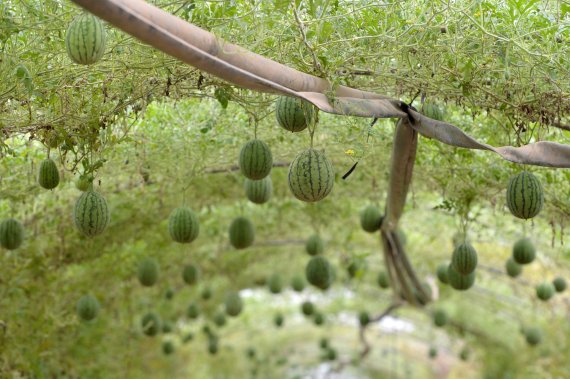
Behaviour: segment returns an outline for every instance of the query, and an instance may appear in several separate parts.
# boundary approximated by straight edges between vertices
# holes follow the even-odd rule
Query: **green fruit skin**
[[[512,257],[516,263],[524,265],[533,262],[536,256],[536,250],[530,239],[526,238],[522,238],[515,243],[513,247],[513,253]]]
[[[196,319],[199,317],[200,313],[200,309],[197,303],[191,303],[188,307],[186,311],[186,314],[188,318],[192,319]]]
[[[283,284],[282,285],[282,280],[280,275],[278,274],[273,274],[268,280],[268,286],[269,290],[272,294],[276,294],[281,293]]]
[[[448,321],[448,317],[446,312],[442,310],[436,310],[433,315],[434,325],[438,327],[442,327],[446,325]]]
[[[473,272],[477,265],[478,261],[477,254],[475,250],[468,242],[464,242],[456,247],[452,255],[451,263],[454,270],[463,275],[467,275]]]
[[[144,315],[141,321],[142,330],[145,335],[150,336],[156,336],[161,330],[161,321],[158,315],[152,312]]]
[[[172,323],[169,321],[165,321],[162,326],[162,333],[166,334],[171,333],[174,328]]]
[[[368,312],[363,311],[359,313],[358,317],[360,326],[364,326],[363,327],[369,324],[370,322],[370,317],[368,313]]]
[[[148,287],[153,286],[157,282],[159,274],[159,266],[156,260],[149,258],[144,258],[139,264],[137,274],[138,279],[141,285]]]
[[[200,275],[200,271],[198,267],[194,265],[190,264],[185,266],[182,273],[182,277],[184,282],[189,285],[193,285],[197,283],[198,280]]]
[[[363,230],[369,233],[373,233],[379,231],[383,220],[383,216],[380,211],[376,206],[369,205],[361,212],[360,217],[360,223]]]
[[[262,141],[256,139],[247,142],[242,148],[239,155],[238,163],[242,174],[247,178],[253,180],[260,180],[269,175],[273,164],[273,160],[271,151],[268,145]]]
[[[226,313],[230,316],[235,317],[239,315],[242,311],[243,307],[243,302],[238,292],[231,292],[226,296],[225,303],[225,307]]]
[[[259,180],[251,180],[246,178],[244,185],[247,198],[252,202],[256,204],[263,204],[269,201],[271,197],[273,189],[271,178],[269,175],[264,178]]]
[[[274,318],[274,322],[277,327],[281,327],[284,323],[284,318],[282,314],[276,314]]]
[[[324,252],[324,244],[321,238],[318,234],[314,234],[309,237],[306,242],[305,247],[307,254],[313,256],[321,254]]]
[[[314,286],[323,290],[328,289],[332,283],[333,277],[332,270],[330,264],[327,259],[322,256],[313,256],[309,261],[306,267],[305,273],[307,281]]]
[[[313,149],[307,149],[299,154],[291,163],[289,167],[288,178],[289,187],[294,196],[298,199],[307,202],[316,202],[321,200],[328,196],[333,189],[335,177],[334,169],[330,161],[323,152]]]
[[[21,246],[24,238],[24,228],[22,224],[17,220],[12,218],[4,219],[0,224],[0,245],[4,248],[10,250],[14,250]]]
[[[469,350],[468,350],[465,348],[463,348],[460,353],[460,359],[463,361],[467,361],[469,358]]]
[[[528,327],[530,328],[526,328],[524,334],[525,334],[525,338],[527,342],[530,346],[535,346],[541,343],[542,339],[542,334],[540,330],[536,328],[532,327]]]
[[[209,338],[208,346],[208,350],[211,355],[213,355],[217,354],[218,350],[218,340],[215,338]]]
[[[170,355],[174,353],[175,349],[175,347],[172,341],[165,341],[162,346],[162,350],[165,355]]]
[[[198,237],[200,228],[198,218],[194,212],[188,207],[179,207],[172,211],[169,217],[169,223],[168,227],[169,233],[173,241],[180,243],[191,243]]]
[[[90,189],[90,186],[92,186],[92,181],[89,180],[89,179],[82,176],[75,181],[75,184],[76,188],[82,192],[84,192]]]
[[[508,275],[513,278],[518,277],[522,272],[522,266],[519,264],[511,257],[507,261],[505,265],[505,269]]]
[[[97,192],[90,190],[82,193],[75,204],[74,211],[74,221],[77,228],[84,236],[93,237],[103,233],[110,221],[110,213],[107,202],[103,196]]]
[[[428,352],[429,357],[433,359],[433,358],[437,357],[438,352],[436,348],[432,347],[429,350],[429,354]]]
[[[307,316],[313,315],[315,311],[315,307],[313,303],[309,301],[306,301],[302,303],[301,308],[303,314]]]
[[[308,124],[314,116],[314,110],[310,104],[300,99],[286,96],[280,96],[277,101],[275,113],[277,122],[282,128],[291,132],[300,132],[307,128]]]
[[[337,353],[335,349],[330,348],[326,350],[325,359],[331,361],[332,361],[336,360],[337,356]]]
[[[39,170],[38,178],[38,182],[40,186],[46,189],[53,189],[57,187],[60,181],[59,171],[56,164],[53,160],[49,158],[41,162]]]
[[[430,103],[424,103],[422,108],[423,114],[427,117],[434,119],[434,120],[443,121],[444,116],[444,112],[443,111],[438,105]]]
[[[536,176],[529,172],[524,171],[510,178],[506,194],[506,199],[507,205],[511,213],[516,217],[523,219],[527,219],[532,218],[539,214],[543,206],[544,200],[542,185]]]
[[[558,277],[554,279],[552,283],[556,291],[556,292],[560,293],[565,291],[567,287],[567,283],[565,279],[561,277]]]
[[[382,271],[378,274],[377,281],[378,285],[383,289],[386,289],[390,287],[390,282],[388,274],[384,271]]]
[[[442,264],[438,266],[436,272],[438,279],[442,284],[447,284],[449,283],[448,278],[448,272],[447,274],[448,269],[448,265],[446,264]]]
[[[252,245],[254,241],[255,237],[255,231],[253,223],[248,219],[244,217],[238,217],[232,221],[229,230],[229,236],[230,242],[233,247],[237,249],[244,249]]]
[[[206,287],[202,290],[201,294],[201,298],[204,300],[209,300],[211,298],[212,294],[211,288],[210,287]]]
[[[536,293],[538,298],[543,301],[547,301],[551,299],[554,295],[555,294],[555,290],[554,286],[550,283],[548,282],[547,282],[539,284],[536,288]]]
[[[450,286],[456,290],[463,291],[467,290],[473,286],[475,282],[475,271],[467,275],[463,275],[454,270],[451,264],[448,268],[448,278]]]
[[[315,325],[319,326],[324,324],[325,319],[323,314],[319,312],[315,313],[313,321],[314,321]]]
[[[76,308],[77,313],[80,318],[84,321],[90,321],[96,318],[98,314],[100,309],[100,305],[96,297],[92,295],[88,294],[81,297],[77,303]]]
[[[220,312],[219,312],[215,314],[213,320],[215,324],[219,327],[221,327],[225,325],[226,323],[226,318],[224,313]]]
[[[73,62],[85,65],[92,64],[100,60],[105,50],[106,42],[106,36],[103,24],[98,18],[86,12],[76,16],[67,30],[65,40],[67,53]]]
[[[300,276],[296,276],[292,279],[291,284],[292,289],[297,292],[301,292],[304,290],[305,286],[305,280]]]

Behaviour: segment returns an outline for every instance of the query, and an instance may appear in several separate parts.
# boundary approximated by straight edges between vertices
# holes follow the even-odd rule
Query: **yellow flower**
[[[354,156],[355,154],[354,150],[353,149],[349,149],[345,151],[345,154],[350,156]]]

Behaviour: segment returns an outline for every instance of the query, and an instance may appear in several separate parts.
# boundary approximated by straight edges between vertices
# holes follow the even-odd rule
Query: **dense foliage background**
[[[308,133],[290,134],[278,127],[272,114],[275,97],[234,88],[145,46],[109,25],[107,53],[95,66],[78,66],[68,59],[64,43],[65,29],[80,10],[67,1],[4,0],[0,5],[0,216],[20,218],[27,229],[23,248],[0,253],[0,376],[11,378],[246,378],[336,377],[341,378],[569,378],[570,300],[567,292],[546,303],[536,300],[534,285],[559,275],[570,279],[570,251],[563,245],[570,208],[567,170],[525,167],[539,176],[545,189],[546,207],[534,221],[515,220],[505,208],[504,193],[509,177],[523,169],[488,153],[452,148],[421,137],[414,180],[401,226],[407,238],[407,250],[420,277],[431,284],[437,299],[425,308],[402,306],[360,335],[356,315],[364,309],[377,316],[396,300],[391,291],[378,288],[375,277],[383,266],[380,239],[359,229],[359,210],[371,203],[383,206],[388,182],[394,120],[382,120],[370,127],[370,120],[321,114],[314,145],[326,150],[338,173],[333,193],[319,204],[306,204],[294,199],[287,187],[287,163],[309,145]],[[367,1],[296,1],[258,1],[160,1],[153,3],[224,38],[280,62],[331,81],[396,97],[421,107],[421,96],[446,108],[445,119],[482,141],[496,145],[518,145],[540,140],[568,143],[570,100],[570,4],[566,1],[373,2]],[[233,169],[241,145],[253,136],[257,125],[257,136],[269,144],[280,167],[273,168],[274,195],[268,205],[249,204],[243,192],[243,177]],[[317,230],[326,241],[326,254],[338,271],[335,285],[327,293],[307,288],[300,295],[290,290],[271,296],[263,281],[279,273],[285,286],[305,268],[304,240]],[[85,240],[75,229],[70,215],[79,193],[73,182],[86,169],[96,169],[96,188],[108,198],[112,222],[103,236]],[[466,218],[469,222],[469,237],[480,254],[476,287],[462,294],[436,283],[435,268],[450,258],[453,238]],[[203,330],[230,290],[241,290],[245,303],[244,313],[219,330],[220,352],[210,356]],[[169,211],[185,203],[199,213],[201,234],[191,245],[174,244],[167,233]],[[517,280],[506,276],[503,269],[514,241],[523,235],[534,239],[539,257]],[[228,244],[227,230],[233,217],[249,216],[256,226],[256,245],[238,252]],[[140,317],[151,309],[175,324],[174,332],[150,339],[140,332]],[[48,154],[57,161],[63,181],[55,191],[46,191],[37,186],[37,167]],[[161,271],[158,285],[144,289],[136,279],[136,264],[146,255],[158,259]],[[102,314],[92,323],[81,323],[74,312],[77,299],[88,291],[98,296]],[[326,317],[323,327],[300,314],[300,303],[310,298]],[[197,263],[203,274],[197,286],[184,285],[181,275],[183,265]],[[543,344],[529,347],[519,330],[529,326],[542,328]],[[443,329],[433,327],[430,313],[443,307],[453,321]],[[318,340],[326,336],[337,351],[337,361],[324,361]],[[204,311],[199,321],[184,317],[190,302],[199,301]],[[161,352],[162,340],[174,340],[177,352],[169,357]],[[284,326],[278,329],[272,321],[278,312],[285,316]],[[358,167],[346,181],[340,177],[359,159]],[[346,270],[352,261],[360,266],[352,280]],[[428,359],[428,349],[434,345],[440,351],[436,359]],[[457,358],[464,346],[471,354],[465,363]],[[204,288],[212,289],[212,299],[200,298]],[[255,347],[256,359],[247,359],[246,350]],[[175,291],[171,301],[164,297],[169,288]],[[182,343],[190,332],[193,341]]]

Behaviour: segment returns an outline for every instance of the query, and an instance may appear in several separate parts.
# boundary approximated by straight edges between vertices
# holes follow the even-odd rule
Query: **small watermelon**
[[[360,223],[363,230],[367,232],[372,233],[377,232],[380,228],[383,220],[383,216],[378,207],[373,205],[369,205],[360,213]]]
[[[244,249],[252,245],[254,241],[255,235],[255,231],[253,223],[248,219],[244,217],[236,217],[232,222],[229,229],[229,236],[230,242],[233,247],[237,249]]]
[[[386,271],[382,271],[378,273],[377,282],[381,289],[386,289],[390,287],[390,282],[389,277]]]
[[[225,301],[225,307],[226,313],[230,316],[234,317],[239,315],[242,311],[243,307],[243,303],[241,298],[238,292],[231,292],[227,294]]]
[[[247,198],[252,202],[256,204],[262,204],[267,202],[270,200],[272,193],[272,183],[271,178],[269,175],[264,178],[259,180],[251,180],[246,177],[244,185]]]
[[[505,268],[507,275],[513,278],[518,277],[522,272],[522,266],[515,261],[511,256],[506,262],[505,267]]]
[[[326,258],[322,256],[313,256],[309,261],[306,267],[305,273],[307,281],[311,284],[320,289],[325,290],[329,288],[333,281],[333,274],[332,269],[330,264]]]
[[[78,230],[84,235],[88,237],[93,237],[102,233],[106,228],[110,220],[110,213],[105,198],[99,193],[92,190],[84,191],[76,202],[74,209],[74,222]]]
[[[322,254],[324,251],[324,244],[321,238],[318,234],[313,234],[308,238],[306,242],[305,247],[307,253],[312,256]]]
[[[434,347],[430,347],[428,354],[429,358],[432,359],[436,358],[438,354],[438,352],[436,348]]]
[[[536,254],[536,250],[530,239],[526,238],[522,238],[515,243],[513,247],[513,258],[515,262],[522,265],[531,263],[535,258]]]
[[[280,313],[279,313],[274,316],[274,324],[278,327],[279,327],[283,326],[284,322],[284,316]]]
[[[425,116],[435,120],[442,121],[443,121],[444,117],[444,113],[441,107],[434,103],[427,103],[427,102],[423,104],[422,109],[423,113]]]
[[[220,327],[224,326],[226,324],[226,320],[225,313],[224,313],[220,311],[214,315],[213,320],[214,324]]]
[[[446,325],[448,321],[448,317],[446,312],[442,309],[438,309],[434,311],[433,315],[433,319],[434,325],[438,327],[442,327]]]
[[[85,65],[92,64],[100,60],[105,51],[106,41],[106,36],[104,27],[101,21],[90,13],[84,12],[74,18],[67,30],[65,40],[67,53],[71,60],[76,63]]]
[[[173,342],[171,341],[164,341],[162,345],[162,350],[165,355],[170,355],[174,353],[175,351],[175,347]]]
[[[536,176],[529,172],[524,171],[510,178],[506,194],[507,205],[511,213],[516,217],[523,219],[527,219],[532,218],[539,214],[543,206],[544,200],[543,190],[540,182]]]
[[[554,286],[550,283],[549,282],[545,282],[536,286],[536,294],[539,299],[543,301],[547,301],[551,299],[554,295],[555,294],[555,290]]]
[[[368,325],[371,322],[369,313],[365,311],[361,311],[358,316],[360,326],[364,327]]]
[[[212,355],[218,354],[217,353],[219,349],[218,343],[218,339],[216,338],[209,338],[208,341],[208,352]]]
[[[276,294],[281,293],[283,285],[282,283],[282,279],[280,275],[276,273],[276,274],[271,275],[268,280],[268,287],[271,293]]]
[[[276,103],[275,113],[278,124],[283,128],[291,132],[299,132],[306,129],[314,116],[314,110],[312,105],[301,99],[285,96],[280,96]]]
[[[22,224],[17,220],[12,218],[4,219],[0,224],[0,245],[4,248],[10,250],[14,250],[21,246],[24,238],[24,228]]]
[[[448,268],[448,277],[449,283],[451,287],[457,290],[463,291],[467,290],[473,286],[475,282],[475,271],[474,271],[467,275],[463,275],[454,270],[451,263]]]
[[[241,173],[247,178],[253,180],[259,180],[268,176],[271,170],[273,164],[273,160],[271,151],[267,144],[262,141],[255,139],[247,142],[241,149],[238,161]]]
[[[46,189],[53,189],[57,187],[60,181],[59,171],[56,164],[54,160],[48,158],[41,162],[39,170],[38,178],[38,182],[40,186]]]
[[[325,320],[324,314],[320,312],[316,312],[314,316],[313,321],[315,325],[319,326],[324,324]]]
[[[304,289],[306,284],[304,279],[302,276],[298,275],[297,275],[295,276],[294,276],[291,282],[291,286],[295,292],[302,292]]]
[[[454,270],[463,275],[467,275],[473,272],[477,266],[477,253],[473,247],[469,242],[465,242],[460,244],[453,250],[453,254],[451,257],[451,264]]]
[[[567,287],[567,283],[565,279],[561,277],[556,277],[553,281],[552,283],[556,291],[556,292],[560,293],[565,291]]]
[[[84,321],[90,321],[96,318],[98,314],[100,309],[100,305],[96,297],[92,295],[88,294],[81,297],[77,303],[76,308],[77,313],[80,318]]]
[[[448,264],[440,264],[437,268],[436,273],[439,280],[442,284],[448,284]]]
[[[92,184],[93,178],[89,177],[89,178],[82,175],[82,176],[76,179],[75,184],[76,188],[82,192],[84,192],[90,189],[92,189]]]
[[[290,190],[297,199],[307,202],[316,202],[322,200],[332,191],[335,178],[334,170],[332,164],[323,152],[311,148],[304,151],[298,155],[291,163],[289,167],[288,180]]]
[[[195,213],[189,207],[180,207],[173,210],[170,215],[168,229],[171,237],[175,242],[184,243],[191,243],[196,239],[199,233],[199,221]]]
[[[188,307],[186,310],[186,314],[188,318],[193,319],[197,319],[200,315],[200,309],[199,305],[195,302],[192,302]]]
[[[163,325],[162,326],[162,333],[164,334],[168,334],[173,332],[174,327],[172,323],[173,322],[168,321],[164,321]]]
[[[320,348],[325,349],[329,348],[330,344],[328,339],[326,338],[322,338],[319,342],[319,344]]]
[[[161,321],[158,315],[152,312],[144,315],[141,321],[142,330],[145,335],[150,336],[156,336],[161,330]]]
[[[533,327],[527,327],[529,328],[525,328],[525,332],[524,332],[527,343],[531,346],[535,346],[541,343],[542,339],[542,335],[541,331],[537,328]]]
[[[460,352],[459,356],[462,361],[467,361],[469,359],[470,353],[469,351],[465,346]]]
[[[159,266],[156,260],[152,258],[144,258],[139,264],[137,274],[138,279],[141,285],[149,287],[154,285],[157,282],[159,274]]]
[[[189,285],[193,285],[196,284],[200,276],[200,272],[199,268],[195,265],[191,264],[185,266],[182,273],[182,277],[184,282]]]
[[[314,314],[315,312],[315,307],[313,303],[309,301],[306,301],[302,303],[301,308],[303,314],[307,316],[310,316]]]
[[[329,361],[333,361],[337,359],[337,354],[336,350],[332,348],[327,348],[326,351],[324,358],[325,359]]]
[[[212,296],[212,292],[211,287],[207,286],[202,289],[201,293],[200,297],[201,295],[202,300],[209,300]]]

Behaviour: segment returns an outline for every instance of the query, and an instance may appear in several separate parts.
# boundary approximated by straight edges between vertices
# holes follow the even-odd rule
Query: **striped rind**
[[[278,274],[274,274],[269,277],[269,278],[267,282],[269,290],[271,293],[276,294],[280,293],[282,290],[283,285],[281,276]]]
[[[364,231],[371,233],[378,231],[380,228],[382,223],[383,217],[380,211],[377,207],[373,205],[369,205],[361,212],[360,219],[361,226]]]
[[[306,272],[306,278],[309,283],[316,287],[324,290],[330,287],[331,283],[332,285],[333,277],[332,272],[330,264],[326,258],[322,256],[313,256],[309,261],[306,267],[305,274]]]
[[[93,237],[99,235],[105,230],[110,220],[110,213],[105,198],[97,192],[89,190],[82,193],[75,204],[74,211],[74,222],[78,230],[84,235],[88,237]]]
[[[76,310],[78,315],[82,320],[86,321],[90,321],[94,319],[98,314],[100,309],[100,305],[96,297],[92,295],[88,294],[81,297],[78,301],[76,305]]]
[[[4,219],[0,224],[0,245],[4,248],[10,250],[16,249],[21,246],[24,238],[24,230],[23,226],[19,221],[12,218]]]
[[[105,51],[106,41],[106,36],[103,23],[96,17],[88,13],[84,13],[77,16],[71,23],[66,32],[66,48],[68,55],[75,63],[87,65],[92,64],[100,60]]]
[[[255,231],[253,223],[248,219],[244,217],[238,217],[232,221],[229,230],[229,237],[231,245],[237,249],[243,249],[251,246],[254,240],[255,236]]]
[[[243,308],[243,302],[238,292],[231,292],[227,294],[225,301],[225,307],[226,313],[230,316],[234,317],[240,314]]]
[[[475,282],[476,274],[475,276],[475,271],[467,275],[463,275],[454,270],[451,263],[448,268],[448,277],[449,283],[451,287],[457,290],[463,291],[467,290],[473,286]]]
[[[312,149],[307,149],[298,155],[290,164],[288,175],[288,181],[290,190],[297,199],[308,202],[315,202],[324,199],[333,189],[335,177],[334,170],[332,164],[323,152]]]
[[[195,284],[198,280],[200,275],[200,271],[198,267],[194,265],[191,264],[184,267],[182,274],[182,277],[185,283],[191,285]]]
[[[443,121],[444,115],[444,113],[442,109],[437,104],[429,103],[424,103],[423,107],[422,108],[423,114],[428,117],[435,120]]]
[[[567,287],[567,283],[565,279],[561,277],[556,277],[553,281],[552,283],[556,291],[560,293],[565,291]]]
[[[536,250],[533,244],[530,239],[526,238],[522,238],[515,243],[513,247],[513,254],[512,256],[515,262],[519,264],[528,264],[534,261],[536,254]]]
[[[292,132],[299,132],[306,129],[312,117],[313,110],[309,104],[300,99],[286,96],[282,96],[277,99],[275,113],[278,124],[285,129]],[[307,119],[306,114],[310,117]]]
[[[506,262],[505,265],[505,270],[508,276],[515,278],[515,277],[519,276],[522,272],[522,266],[515,261],[511,256]]]
[[[40,186],[46,189],[53,189],[57,187],[60,181],[59,171],[56,164],[53,160],[48,158],[49,159],[44,160],[40,165],[38,176],[38,182]]]
[[[292,287],[294,291],[299,292],[303,291],[305,287],[305,280],[299,275],[295,275],[297,276],[294,276],[291,282],[291,287]]]
[[[553,297],[555,293],[555,289],[553,285],[547,281],[536,286],[536,293],[538,298],[543,301],[547,301]]]
[[[324,251],[324,244],[321,238],[318,234],[314,234],[308,238],[305,245],[306,251],[308,254],[312,256],[322,254]]]
[[[149,258],[145,258],[139,263],[137,275],[140,283],[144,286],[153,286],[157,282],[159,274],[159,266],[156,260]]]
[[[272,183],[271,178],[269,175],[264,178],[260,180],[251,180],[246,177],[244,185],[247,198],[252,202],[256,204],[261,204],[265,203],[270,200],[272,193]]]
[[[543,190],[540,182],[536,176],[529,172],[524,171],[510,178],[506,194],[507,205],[511,213],[516,217],[523,219],[527,219],[532,218],[539,214],[543,206],[544,200]]]
[[[253,180],[259,180],[264,178],[269,175],[273,164],[273,160],[271,151],[269,147],[265,142],[256,139],[247,142],[240,151],[238,163],[242,174],[247,178]]]
[[[198,219],[195,213],[189,207],[177,207],[170,213],[168,229],[171,237],[175,242],[184,243],[191,243],[198,237],[200,228]]]
[[[478,260],[476,251],[469,243],[465,242],[457,246],[454,250],[452,256],[451,263],[455,271],[463,275],[467,275],[473,272],[477,266]]]

